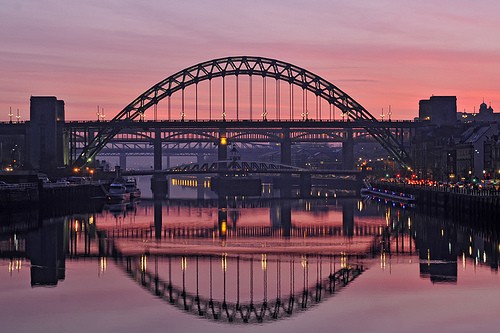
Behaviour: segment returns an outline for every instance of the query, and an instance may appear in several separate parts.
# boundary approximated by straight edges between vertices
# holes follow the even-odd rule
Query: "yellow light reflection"
[[[261,263],[262,269],[263,271],[267,270],[267,254],[262,254]]]
[[[220,140],[220,144],[223,145],[227,145],[227,138],[225,137],[221,137]]]
[[[345,253],[342,252],[341,255],[341,268],[348,268],[348,258],[345,254]]]
[[[221,259],[221,266],[223,271],[226,272],[227,270],[227,255],[228,254],[224,253]]]
[[[386,255],[385,251],[383,252],[382,253],[380,257],[380,266],[382,270],[385,270],[386,266]]]
[[[22,267],[22,261],[19,259],[11,259],[8,264],[8,272],[11,273],[14,271],[20,271]]]
[[[187,268],[187,257],[182,257],[181,260],[181,268],[184,272]]]
[[[308,260],[306,256],[302,256],[301,259],[301,265],[304,270],[308,265]]]
[[[227,229],[227,223],[224,219],[221,224],[221,231],[222,235],[226,235]]]
[[[99,263],[100,273],[104,273],[106,271],[107,265],[107,259],[106,257],[102,257],[99,259]]]
[[[145,272],[147,268],[147,257],[146,255],[142,255],[140,259],[140,266],[141,272]]]

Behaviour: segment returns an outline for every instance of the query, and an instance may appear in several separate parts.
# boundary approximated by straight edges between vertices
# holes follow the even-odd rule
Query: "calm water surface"
[[[60,217],[46,217],[40,212],[10,212],[2,215],[0,246],[0,332],[230,332],[291,332],[349,330],[355,332],[499,332],[500,280],[498,275],[499,245],[496,231],[486,226],[468,227],[400,207],[367,200],[345,199],[282,200],[272,199],[189,199],[193,191],[182,187],[183,198],[159,202],[144,200],[128,205],[104,205],[94,211]]]

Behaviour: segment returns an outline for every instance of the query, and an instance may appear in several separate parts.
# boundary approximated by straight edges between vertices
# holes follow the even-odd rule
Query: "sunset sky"
[[[54,95],[66,102],[66,120],[96,119],[96,105],[104,106],[108,120],[148,88],[177,71],[203,61],[226,56],[247,55],[275,58],[310,70],[341,88],[378,118],[382,109],[391,104],[394,119],[411,119],[417,115],[419,100],[435,95],[457,95],[458,110],[472,112],[483,100],[500,112],[500,2],[491,0],[471,1],[462,0],[418,1],[395,0],[353,1],[320,0],[312,1],[174,1],[90,0],[86,1],[26,0],[3,0],[0,9],[0,121],[8,120],[9,107],[20,110],[22,120],[29,118],[29,99],[31,95]]]

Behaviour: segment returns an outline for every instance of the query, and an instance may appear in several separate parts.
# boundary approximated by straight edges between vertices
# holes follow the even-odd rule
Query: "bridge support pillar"
[[[205,190],[204,186],[204,182],[205,178],[204,175],[200,175],[200,174],[196,176],[197,182],[197,199],[204,199]],[[197,163],[200,165],[202,165],[204,161],[204,155],[200,154],[198,154],[197,157]]]
[[[300,195],[303,199],[304,198],[310,197],[311,191],[312,182],[311,179],[311,175],[309,174],[300,174]]]
[[[119,161],[120,169],[122,170],[126,170],[127,167],[126,164],[127,157],[125,152],[121,152],[119,157]]]
[[[152,178],[151,179],[151,189],[153,194],[153,198],[156,200],[157,199],[161,199],[165,198],[168,192],[168,180],[164,175],[158,174],[153,174]]]
[[[345,202],[344,202],[342,206],[342,213],[343,229],[343,233],[344,237],[353,237],[354,233],[354,219],[355,205],[355,201],[349,200]]]
[[[276,202],[272,201],[270,209],[270,219],[273,229],[281,229],[283,237],[288,239],[291,235],[291,203],[288,201],[282,201]]]
[[[154,169],[155,171],[162,170],[162,148],[161,133],[159,130],[155,131],[155,136],[153,144],[154,146]]]
[[[155,200],[154,203],[154,221],[155,239],[161,239],[162,235],[161,236],[162,228],[162,202],[159,200]]]
[[[283,131],[283,135],[282,139],[280,143],[280,163],[286,165],[291,165],[292,163],[291,145],[290,132],[288,128],[284,128]],[[292,178],[290,174],[281,174],[279,181],[280,197],[287,198],[291,197],[292,188],[291,184],[292,182]]]
[[[291,147],[291,142],[289,129],[284,129],[283,132],[283,138],[280,143],[280,149],[281,147],[280,156],[280,162],[281,164],[290,165],[292,164]]]
[[[151,181],[151,189],[153,193],[153,197],[156,199],[161,199],[165,197],[168,191],[168,183],[167,179],[164,175],[158,174],[153,174]],[[154,171],[162,171],[162,150],[161,131],[155,131],[154,146]]]
[[[354,147],[353,130],[349,128],[345,130],[346,135],[346,139],[343,143],[342,148],[342,161],[343,169],[346,170],[353,170],[355,169],[354,160]]]

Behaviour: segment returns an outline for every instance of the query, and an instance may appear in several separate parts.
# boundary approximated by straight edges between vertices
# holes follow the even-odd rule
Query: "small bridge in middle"
[[[338,170],[316,169],[306,169],[283,164],[255,161],[229,160],[218,160],[208,162],[183,164],[178,166],[162,170],[133,170],[123,171],[122,174],[126,176],[145,175],[188,175],[211,174],[277,174],[314,175],[337,176],[352,176],[358,179],[363,176],[363,172],[358,170]]]

